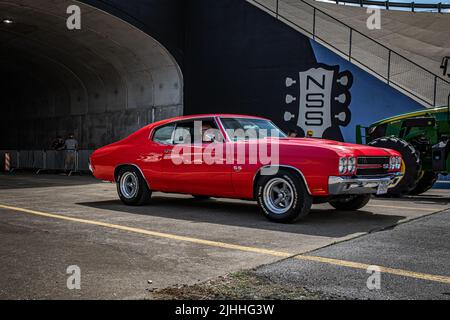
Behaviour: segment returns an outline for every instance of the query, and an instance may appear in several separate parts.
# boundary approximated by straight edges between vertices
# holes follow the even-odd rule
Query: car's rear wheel
[[[366,206],[369,202],[371,198],[371,195],[354,195],[350,196],[336,199],[329,202],[331,206],[338,210],[347,211],[353,211],[361,209]]]
[[[407,194],[415,188],[421,171],[421,162],[419,154],[413,146],[407,142],[401,139],[393,137],[385,137],[371,141],[369,145],[376,147],[392,149],[398,151],[402,157],[402,166],[401,166],[403,177],[397,184],[389,189],[388,195],[393,196],[399,196]]]
[[[151,197],[151,193],[146,182],[139,171],[133,167],[125,167],[120,169],[116,180],[118,195],[122,202],[127,205],[131,205],[135,206],[142,205],[149,201]]]
[[[276,222],[290,223],[306,217],[309,212],[312,205],[312,198],[309,194],[307,189],[301,178],[298,174],[284,170],[280,170],[277,175],[269,176],[261,176],[257,183],[257,199],[259,207],[265,216],[270,220]]]
[[[439,175],[431,171],[425,171],[422,176],[417,183],[416,187],[408,194],[413,195],[418,195],[422,194],[431,189],[437,180]]]

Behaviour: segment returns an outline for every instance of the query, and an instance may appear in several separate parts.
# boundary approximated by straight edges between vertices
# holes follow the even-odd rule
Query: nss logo
[[[320,63],[316,68],[312,68],[304,72],[300,72],[298,78],[287,77],[285,81],[286,87],[292,89],[297,88],[298,95],[293,93],[288,93],[285,98],[286,106],[295,105],[294,102],[298,102],[298,109],[286,110],[284,114],[284,121],[289,122],[296,120],[296,129],[300,136],[307,136],[337,140],[342,141],[344,140],[340,127],[345,127],[351,122],[351,112],[348,107],[351,101],[351,96],[349,91],[353,83],[353,76],[349,71],[339,72],[339,66],[327,66]]]

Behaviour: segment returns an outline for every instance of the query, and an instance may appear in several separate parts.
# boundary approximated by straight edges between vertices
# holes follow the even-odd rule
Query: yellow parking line
[[[32,210],[10,206],[0,204],[0,208],[27,213],[39,216],[63,220],[82,223],[92,225],[100,226],[113,229],[125,231],[157,237],[193,243],[198,244],[242,251],[252,252],[274,256],[283,257],[288,257],[293,256],[293,254],[265,249],[237,245],[214,241],[199,239],[190,237],[180,236],[172,234],[158,232],[137,228],[113,224],[97,221],[78,218],[70,217],[62,215],[53,214]]]
[[[428,212],[439,211],[443,209],[444,208],[427,208],[409,207],[396,206],[380,205],[367,205],[367,207],[376,207],[380,208],[397,209],[407,210],[420,211],[424,211]]]
[[[366,264],[336,259],[320,257],[316,256],[300,255],[295,256],[294,254],[287,252],[271,250],[260,248],[226,243],[176,235],[172,234],[153,231],[97,221],[71,217],[43,212],[22,208],[0,204],[0,208],[20,212],[26,213],[38,216],[56,219],[69,221],[98,226],[161,238],[187,242],[209,246],[235,250],[274,256],[284,258],[293,257],[299,260],[309,261],[350,268],[366,270],[372,265]],[[450,284],[450,277],[444,276],[421,273],[406,270],[390,268],[379,266],[380,270],[385,273],[407,277],[443,283]]]
[[[381,266],[378,266],[381,272],[401,276],[418,279],[450,284],[450,277],[445,276],[435,275],[428,274],[415,272],[407,270],[390,268]],[[316,262],[338,266],[352,268],[356,269],[367,270],[372,265],[354,262],[336,259],[328,258],[313,256],[307,256],[301,255],[295,257],[296,259]]]

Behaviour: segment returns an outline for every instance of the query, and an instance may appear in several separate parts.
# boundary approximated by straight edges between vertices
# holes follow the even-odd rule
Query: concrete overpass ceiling
[[[9,76],[1,80],[4,100],[9,102],[3,107],[21,105],[21,112],[17,112],[16,118],[50,118],[120,112],[156,107],[173,106],[183,106],[183,78],[179,67],[173,57],[163,46],[150,36],[120,19],[95,8],[79,2],[63,0],[0,0],[0,72]],[[72,3],[81,7],[81,30],[68,30],[66,23],[68,16],[66,10]],[[36,100],[40,100],[39,109],[29,113],[30,106],[36,106]],[[8,24],[1,21],[8,18],[14,23]],[[123,129],[122,135],[131,130]]]

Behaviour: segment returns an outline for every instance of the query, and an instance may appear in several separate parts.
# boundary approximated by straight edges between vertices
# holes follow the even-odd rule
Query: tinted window
[[[175,125],[168,125],[157,129],[153,137],[153,141],[164,144],[172,144],[172,136]]]

